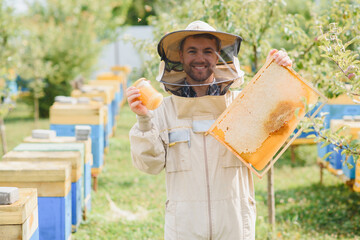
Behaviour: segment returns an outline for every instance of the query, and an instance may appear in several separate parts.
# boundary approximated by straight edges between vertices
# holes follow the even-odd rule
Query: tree
[[[49,61],[44,61],[44,57],[47,50],[42,43],[39,38],[41,36],[34,36],[33,33],[28,33],[25,40],[23,40],[23,44],[20,49],[19,53],[21,58],[18,65],[18,74],[29,81],[28,87],[30,91],[32,100],[34,104],[34,114],[35,128],[38,128],[39,118],[39,99],[44,96],[45,81],[45,77],[53,73],[53,69]]]
[[[359,78],[360,70],[359,52],[360,32],[360,5],[359,1],[339,0],[333,2],[328,8],[321,5],[311,5],[309,2],[309,7],[316,10],[313,15],[309,20],[305,21],[303,17],[297,15],[288,17],[284,26],[285,38],[291,41],[294,47],[290,53],[295,59],[296,67],[320,90],[329,98],[333,98],[342,94],[346,94],[353,98],[354,103],[360,104],[360,88]],[[347,129],[342,128],[335,132],[324,128],[323,120],[325,116],[312,119],[304,118],[304,128],[314,127],[317,134],[315,140],[323,145],[333,144],[339,150],[348,157],[353,155],[355,162],[359,157],[360,145],[358,141],[354,140],[346,133]]]
[[[40,103],[40,115],[44,117],[48,116],[50,106],[54,101],[55,96],[60,95],[69,95],[71,91],[71,86],[70,82],[80,75],[87,76],[91,73],[95,65],[105,43],[114,40],[117,35],[116,28],[125,22],[125,14],[130,5],[131,0],[123,1],[119,2],[114,0],[99,1],[95,0],[88,1],[82,0],[78,1],[66,0],[49,0],[45,1],[34,1],[29,6],[29,10],[23,18],[23,22],[28,32],[34,33],[39,44],[45,51],[42,58],[43,64],[49,63],[52,67],[53,71],[48,71],[44,78],[44,96],[39,99]],[[39,58],[35,54],[32,58]],[[32,78],[38,82],[38,78]]]
[[[16,48],[18,41],[17,37],[18,29],[18,23],[16,19],[13,14],[13,9],[6,4],[3,0],[0,0],[0,80],[1,84],[0,89],[0,133],[2,142],[2,146],[3,154],[7,153],[7,148],[6,141],[4,119],[8,113],[11,108],[13,107],[12,103],[8,101],[10,94],[6,81],[10,81],[15,79],[14,70],[15,65],[17,61],[16,56]]]

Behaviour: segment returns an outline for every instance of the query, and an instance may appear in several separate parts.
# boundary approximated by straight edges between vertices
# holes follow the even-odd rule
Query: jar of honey
[[[161,103],[163,99],[163,96],[154,88],[151,85],[145,78],[140,78],[132,85],[135,87],[140,90],[140,95],[139,99],[149,110],[153,110],[157,108]]]

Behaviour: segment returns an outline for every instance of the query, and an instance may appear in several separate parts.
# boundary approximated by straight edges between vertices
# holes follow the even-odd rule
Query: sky
[[[27,10],[27,4],[25,3],[29,2],[33,2],[35,0],[5,0],[6,3],[11,6],[14,7],[15,11],[19,13],[23,12]]]

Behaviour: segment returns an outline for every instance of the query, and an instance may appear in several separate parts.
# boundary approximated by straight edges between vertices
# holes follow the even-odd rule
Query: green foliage
[[[95,0],[90,1],[86,0],[77,1],[67,0],[49,0],[45,1],[35,1],[29,4],[29,11],[23,16],[22,21],[24,28],[24,36],[25,47],[21,71],[22,77],[34,80],[30,85],[32,93],[36,93],[38,97],[44,94],[40,99],[40,113],[42,117],[48,116],[49,107],[53,103],[55,95],[69,95],[71,91],[71,86],[70,82],[79,76],[89,76],[98,60],[103,46],[110,41],[114,40],[118,34],[117,28],[125,22],[125,17],[132,0],[128,0],[119,2],[114,0],[99,1]]]
[[[3,101],[11,97],[6,81],[13,81],[15,78],[14,70],[17,60],[16,56],[17,46],[18,41],[17,36],[19,30],[17,18],[13,15],[13,9],[6,4],[4,0],[0,0],[0,118],[2,119],[8,114],[9,110],[13,107],[12,103]]]
[[[38,99],[44,96],[44,92],[45,84],[44,79],[49,75],[53,74],[53,69],[50,61],[44,61],[45,53],[46,55],[47,50],[38,37],[45,37],[47,36],[33,36],[30,31],[23,41],[22,47],[19,51],[20,59],[17,69],[17,74],[21,76],[21,77],[30,81],[27,87],[29,88],[32,97]]]
[[[127,17],[125,24],[128,25],[148,25],[148,17],[154,15],[155,13],[154,9],[153,8],[154,2],[157,0],[134,0],[131,5],[128,12]]]

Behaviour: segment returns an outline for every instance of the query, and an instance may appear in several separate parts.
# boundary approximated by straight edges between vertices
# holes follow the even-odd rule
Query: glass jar
[[[135,87],[140,90],[140,95],[139,99],[149,110],[153,110],[157,108],[162,103],[163,97],[156,89],[152,87],[150,83],[144,78],[140,78],[132,85]]]

